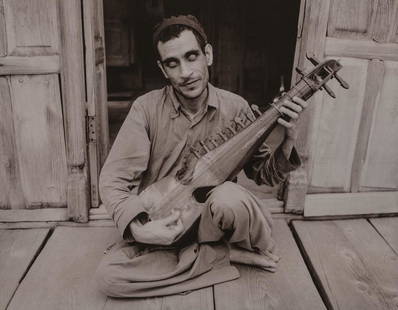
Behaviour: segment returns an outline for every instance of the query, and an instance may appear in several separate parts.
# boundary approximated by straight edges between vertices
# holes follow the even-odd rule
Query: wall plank
[[[321,98],[314,116],[315,122],[311,144],[313,157],[311,171],[311,187],[316,187],[337,188],[346,191],[350,188],[351,169],[359,125],[363,101],[367,71],[368,62],[364,60],[350,59],[342,58],[341,62],[343,66],[341,70],[341,74],[351,87],[348,91],[339,86],[337,82],[333,80],[327,84],[336,92],[337,99],[333,99],[325,94]]]
[[[86,156],[86,128],[85,118],[86,114],[85,97],[84,65],[83,44],[83,31],[81,5],[81,1],[77,0],[59,1],[60,11],[60,21],[62,33],[62,72],[61,76],[62,92],[62,99],[64,111],[65,131],[67,150],[68,174],[68,184],[67,193],[68,211],[71,218],[76,221],[81,222],[86,222],[88,218],[89,197],[88,188],[87,163]]]
[[[0,0],[0,57],[3,56],[5,56],[7,54],[6,39],[6,28],[4,12],[4,5],[3,0]]]
[[[59,52],[59,34],[57,1],[39,0],[34,1],[24,0],[15,1],[13,0],[4,0],[5,18],[7,26],[7,37],[8,55],[22,56],[47,55],[55,54]]]
[[[14,98],[13,107],[13,117],[18,158],[21,174],[21,181],[28,207],[42,207],[48,205],[56,207],[66,205],[66,157],[61,104],[58,82],[58,74],[46,75],[11,76],[12,93]]]
[[[372,128],[369,139],[368,151],[365,160],[362,177],[360,183],[361,188],[387,188],[398,189],[398,149],[397,144],[398,120],[398,94],[397,90],[398,68],[398,62],[389,62],[385,61],[385,73],[384,82],[380,91],[380,95],[377,99]]]
[[[0,157],[0,209],[19,208],[23,208],[25,204],[24,198],[20,181],[19,166],[16,154],[15,136],[12,109],[11,95],[10,91],[9,78],[0,77]]]

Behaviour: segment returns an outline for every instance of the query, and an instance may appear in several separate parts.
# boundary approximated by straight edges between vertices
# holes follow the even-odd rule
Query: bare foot
[[[272,272],[276,272],[276,264],[280,258],[275,255],[269,252],[268,255],[249,251],[235,246],[230,244],[230,258],[231,262],[243,264],[250,265]]]

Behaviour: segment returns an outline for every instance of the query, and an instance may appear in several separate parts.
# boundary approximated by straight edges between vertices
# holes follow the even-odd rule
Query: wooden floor
[[[185,294],[158,298],[136,299],[116,299],[108,298],[96,291],[92,277],[94,271],[106,248],[120,238],[114,227],[98,227],[58,226],[54,228],[12,229],[0,229],[0,309],[52,309],[116,309],[140,310],[145,309],[209,309],[213,310],[282,309],[398,309],[398,218],[382,218],[329,221],[311,221],[295,220],[288,223],[286,219],[275,219],[274,233],[281,259],[276,273],[271,273],[244,266],[238,266],[241,275],[239,279]]]

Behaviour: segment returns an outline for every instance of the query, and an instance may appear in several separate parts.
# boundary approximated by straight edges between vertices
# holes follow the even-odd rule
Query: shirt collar
[[[210,115],[211,118],[214,114],[216,109],[218,109],[219,105],[218,99],[216,94],[216,90],[214,86],[212,84],[208,83],[208,95],[206,99],[205,98],[206,112],[212,113]],[[167,89],[167,100],[171,101],[172,106],[173,105],[174,109],[171,110],[170,116],[171,118],[175,118],[179,116],[180,115],[181,105],[176,95],[172,86],[168,84]],[[208,107],[210,107],[212,111],[208,111]]]

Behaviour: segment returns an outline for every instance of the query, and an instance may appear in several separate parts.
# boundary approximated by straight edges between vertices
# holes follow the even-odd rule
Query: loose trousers
[[[272,236],[272,218],[264,203],[246,189],[232,182],[225,182],[212,190],[208,195],[205,206],[200,219],[179,244],[171,246],[150,246],[131,243],[121,242],[105,255],[97,269],[96,278],[100,290],[109,296],[118,297],[141,297],[160,296],[180,293],[239,278],[239,271],[230,264],[229,248],[233,246],[263,255],[273,263],[278,260],[273,253],[275,246]]]

